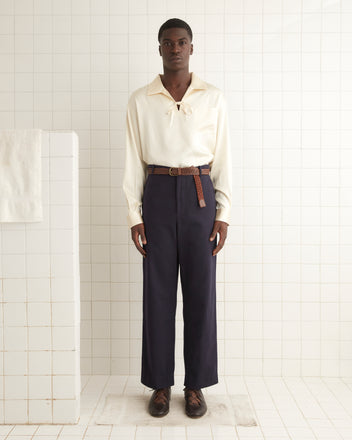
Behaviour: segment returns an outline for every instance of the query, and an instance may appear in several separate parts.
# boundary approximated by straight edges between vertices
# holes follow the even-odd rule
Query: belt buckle
[[[179,173],[175,174],[172,174],[172,171],[174,167],[170,167],[169,170],[169,175],[172,176],[177,176],[178,174]]]

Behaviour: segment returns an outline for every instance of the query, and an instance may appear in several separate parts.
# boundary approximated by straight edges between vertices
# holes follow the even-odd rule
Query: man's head
[[[162,36],[162,35],[165,30],[172,28],[182,28],[186,30],[190,39],[190,42],[192,42],[193,36],[193,34],[190,26],[184,21],[180,19],[176,18],[173,18],[168,20],[164,23],[161,26],[158,33],[158,40],[160,44]]]
[[[160,27],[158,35],[159,44],[159,53],[163,60],[164,71],[167,70],[173,70],[171,71],[188,69],[189,61],[189,57],[193,52],[193,46],[192,41],[193,35],[190,26],[182,20],[175,18],[168,20]]]

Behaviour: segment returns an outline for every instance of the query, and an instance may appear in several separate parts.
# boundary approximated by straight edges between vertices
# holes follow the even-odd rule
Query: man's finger
[[[146,237],[144,233],[145,232],[141,233],[141,237],[140,235],[142,243],[145,244],[147,243]]]
[[[214,256],[223,248],[224,244],[220,242],[219,242],[217,246],[214,250],[212,255]]]
[[[139,244],[138,249],[143,256],[144,257],[146,257],[146,252],[144,248],[142,248]]]
[[[144,248],[143,249],[139,242],[139,240],[137,240],[137,243],[135,243],[138,250],[144,257],[146,256],[146,252]]]
[[[146,256],[146,252],[145,249],[142,248],[139,241],[139,235],[137,231],[133,234],[133,241],[137,249],[144,257]],[[145,235],[144,237],[144,238],[146,242]]]
[[[211,241],[213,241],[215,238],[218,232],[219,228],[218,224],[215,224],[213,228],[213,230],[209,239]]]
[[[223,248],[225,241],[226,237],[223,230],[222,232],[221,229],[219,233],[220,235],[220,239],[217,246],[216,247],[213,251],[212,255],[214,256]]]
[[[214,256],[222,249],[223,245],[219,240],[218,246],[217,244],[216,248],[213,251],[212,255]]]

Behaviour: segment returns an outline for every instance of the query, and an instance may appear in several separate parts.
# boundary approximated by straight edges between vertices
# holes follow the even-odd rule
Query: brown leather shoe
[[[185,408],[186,415],[192,418],[202,417],[207,411],[207,407],[204,396],[201,389],[188,389],[186,386],[184,389],[184,396],[186,401]]]
[[[169,402],[171,398],[171,387],[167,388],[163,388],[155,389],[150,399],[148,409],[150,414],[155,417],[162,417],[169,413]]]

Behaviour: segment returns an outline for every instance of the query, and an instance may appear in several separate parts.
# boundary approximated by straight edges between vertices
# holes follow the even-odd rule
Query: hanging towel
[[[22,130],[0,130],[0,222],[38,222],[43,220],[42,199],[41,145],[42,130],[38,129],[24,129]]]

